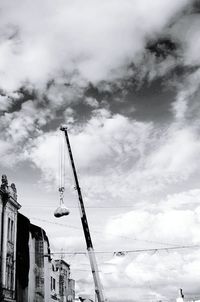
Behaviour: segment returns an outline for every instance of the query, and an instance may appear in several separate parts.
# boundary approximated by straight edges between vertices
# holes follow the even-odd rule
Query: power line
[[[143,239],[139,239],[135,237],[130,237],[122,235],[119,235],[117,234],[118,237],[127,239],[141,242],[145,242],[149,243],[172,246],[176,247],[177,246],[171,243],[162,242],[151,240]],[[52,222],[48,220],[42,219],[35,217],[30,217],[30,219],[33,219],[44,222],[57,225],[74,229],[81,230],[82,228],[70,225],[68,225],[56,222]],[[102,232],[97,230],[93,230],[91,231],[98,234],[102,234]],[[111,233],[110,233],[111,235],[113,234]]]
[[[184,249],[188,249],[199,248],[200,246],[200,245],[187,245],[183,246],[178,246],[170,247],[158,248],[142,249],[128,250],[117,252],[118,253],[122,252],[123,253],[132,253],[145,252],[149,251],[147,252],[158,251],[166,251],[173,250]]]
[[[167,251],[172,250],[189,249],[200,248],[200,245],[186,245],[182,246],[169,247],[159,248],[141,249],[126,250],[114,251],[95,251],[96,254],[112,254],[118,256],[125,256],[126,254],[133,253],[149,252],[158,251]],[[63,251],[61,252],[51,252],[50,254],[56,255],[54,254],[75,255],[84,255],[88,253],[85,251],[77,251],[71,252]]]
[[[85,208],[90,209],[118,209],[133,208],[135,207],[131,205],[128,205],[124,206],[85,206]],[[27,208],[52,208],[56,206],[51,205],[47,206],[49,205],[23,205],[23,209],[24,207]],[[77,208],[78,210],[78,206],[70,206],[70,208],[76,209]],[[41,203],[45,203],[45,201],[41,201]]]

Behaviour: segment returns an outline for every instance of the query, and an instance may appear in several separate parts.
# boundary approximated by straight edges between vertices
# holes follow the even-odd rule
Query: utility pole
[[[92,273],[95,287],[95,291],[98,301],[99,302],[105,302],[101,283],[99,275],[97,263],[91,238],[85,209],[83,200],[81,190],[78,179],[75,166],[71,148],[70,144],[67,130],[67,126],[62,125],[60,128],[61,131],[64,131],[67,145],[71,163],[72,168],[75,181],[75,188],[78,194],[78,199],[80,211],[82,225],[85,237],[87,249],[89,257],[91,268]]]

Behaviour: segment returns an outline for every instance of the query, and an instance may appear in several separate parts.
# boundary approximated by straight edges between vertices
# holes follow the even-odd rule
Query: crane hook
[[[54,215],[57,218],[64,216],[65,216],[69,215],[70,211],[69,210],[65,205],[63,200],[64,198],[64,193],[65,189],[64,187],[60,187],[58,190],[60,195],[60,206],[55,210]]]

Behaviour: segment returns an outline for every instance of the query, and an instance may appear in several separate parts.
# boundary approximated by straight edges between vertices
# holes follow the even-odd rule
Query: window
[[[14,242],[14,222],[15,221],[11,220],[11,229],[10,236],[11,242]]]
[[[10,224],[11,220],[12,219],[8,218],[8,231],[7,229],[8,236],[8,240],[10,240]]]
[[[52,276],[51,279],[51,290],[54,290],[55,292],[56,288],[56,281]]]
[[[13,243],[14,241],[14,221],[12,219],[8,218],[8,226],[7,235],[8,241]]]
[[[44,256],[44,250],[43,241],[41,240],[36,240],[35,245],[35,261],[38,267],[44,267],[44,259],[43,254]]]
[[[54,272],[58,271],[59,268],[58,267],[56,264],[52,264],[52,271]]]

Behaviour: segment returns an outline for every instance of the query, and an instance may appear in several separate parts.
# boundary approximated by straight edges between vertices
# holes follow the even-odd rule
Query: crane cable
[[[65,153],[64,146],[65,148],[64,139],[63,135],[60,134],[59,137],[59,187],[58,189],[60,197],[60,206],[64,203],[63,198],[64,200],[65,183]]]

